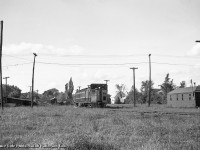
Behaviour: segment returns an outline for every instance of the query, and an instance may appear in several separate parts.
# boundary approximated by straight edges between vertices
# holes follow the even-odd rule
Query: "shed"
[[[196,86],[194,87],[179,88],[172,91],[167,94],[167,105],[171,107],[200,107],[200,86]]]

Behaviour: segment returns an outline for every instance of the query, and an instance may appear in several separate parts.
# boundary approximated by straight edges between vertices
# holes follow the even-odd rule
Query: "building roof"
[[[196,86],[194,87],[188,87],[182,88],[178,88],[168,93],[169,94],[174,94],[183,93],[187,93],[196,92],[196,91],[200,92],[200,86]]]

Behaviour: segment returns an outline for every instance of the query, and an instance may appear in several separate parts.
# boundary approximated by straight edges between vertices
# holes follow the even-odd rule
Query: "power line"
[[[17,66],[21,65],[32,64],[32,62],[29,62],[27,63],[15,64],[3,66],[1,67],[6,67]]]
[[[79,64],[81,63],[77,64],[79,63],[75,64],[68,64],[56,63],[42,62],[38,61],[40,62],[37,61],[36,63],[42,64],[53,65],[68,66],[123,66],[137,64],[147,64],[150,62],[144,62],[128,63],[112,63],[108,64],[104,63],[105,64],[101,63],[97,64],[89,63],[84,63],[86,64],[83,63]],[[156,62],[151,62],[152,64],[167,65],[185,66],[195,66],[191,64],[182,64],[168,63],[160,62],[162,63]],[[21,65],[32,64],[32,62],[26,62],[28,63],[15,64],[3,66],[2,67],[18,66]]]
[[[104,63],[103,65],[103,63],[95,64],[92,63],[88,64],[84,63],[86,64],[83,63],[79,64],[67,64],[55,63],[41,62],[35,62],[37,63],[44,64],[55,65],[70,66],[121,66],[125,65],[140,64],[146,64],[150,62],[143,62],[129,63],[115,63],[117,64],[112,63],[108,64]],[[159,64],[172,65],[176,65],[189,66],[193,66],[195,65],[187,64],[180,64],[166,63],[152,62],[154,64]]]
[[[139,64],[144,64],[148,62],[144,62],[132,63],[114,63],[116,64],[112,63],[108,64],[104,63],[95,64],[91,63],[84,63],[86,64],[82,63],[78,64],[79,63],[75,64],[67,64],[55,63],[43,62],[39,62],[37,61],[36,63],[44,64],[55,65],[70,66],[119,66],[124,65]]]
[[[48,57],[55,57],[53,58],[58,57],[75,57],[90,58],[102,57],[104,58],[109,57],[107,58],[112,57],[117,57],[115,58],[120,57],[140,57],[144,56],[145,58],[146,54],[138,54],[122,55],[58,55],[60,54],[56,55],[44,54],[46,55],[41,55],[43,58],[43,56]],[[195,56],[179,55],[171,55],[157,54],[153,54],[153,56],[158,57],[168,57],[173,58],[171,57],[178,58],[190,58],[199,59],[200,57],[200,56]],[[25,58],[13,56],[14,55],[2,54],[5,56],[11,57],[19,59],[27,60],[30,61],[30,60]]]
[[[169,55],[157,54],[153,54],[153,56],[165,57],[169,57],[172,58],[170,57],[181,58],[194,58],[199,59],[200,57],[200,56],[194,56],[180,55]]]
[[[150,63],[157,64],[162,64],[169,65],[173,65],[186,66],[193,66],[195,65],[187,64],[180,64],[168,63],[160,63],[156,62],[152,62]]]
[[[15,58],[25,60],[31,61],[31,60],[19,57],[14,56],[12,55],[2,54],[2,55]]]
[[[137,57],[142,57],[147,55],[145,54],[132,54],[128,55],[56,55],[58,56],[54,55],[44,55],[42,56],[49,57],[68,57],[73,58],[71,57],[78,58],[125,58],[130,57],[128,58]],[[155,57],[165,57],[176,58],[180,58],[195,59],[199,59],[200,57],[200,56],[191,56],[181,55],[183,56],[177,55],[168,55],[154,54]]]

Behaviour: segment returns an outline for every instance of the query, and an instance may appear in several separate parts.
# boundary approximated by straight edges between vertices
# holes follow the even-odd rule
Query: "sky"
[[[33,53],[37,53],[35,68],[35,80],[34,89],[42,93],[48,89],[55,88],[63,92],[65,89],[65,84],[69,82],[71,76],[76,90],[80,86],[83,88],[92,83],[105,83],[105,80],[110,80],[108,83],[108,91],[113,97],[116,92],[115,84],[124,84],[128,92],[133,84],[133,71],[129,68],[134,67],[138,68],[135,72],[136,88],[140,90],[141,82],[149,79],[149,59],[148,55],[151,54],[151,76],[154,83],[154,88],[159,88],[158,85],[162,84],[167,73],[177,86],[182,81],[186,81],[186,86],[191,86],[190,82],[191,78],[198,85],[200,85],[200,43],[194,42],[200,39],[200,0],[99,0],[0,0],[0,18],[4,23],[3,29],[2,70],[3,77],[9,76],[8,84],[17,86],[24,92],[29,92],[29,87],[32,83]]]

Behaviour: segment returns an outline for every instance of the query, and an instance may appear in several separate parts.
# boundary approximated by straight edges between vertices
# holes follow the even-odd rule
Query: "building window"
[[[191,94],[189,94],[189,100],[191,100]]]
[[[170,94],[170,99],[172,102],[172,96]]]
[[[178,93],[177,95],[177,101],[178,99]]]
[[[182,95],[182,101],[183,99],[183,93]]]

